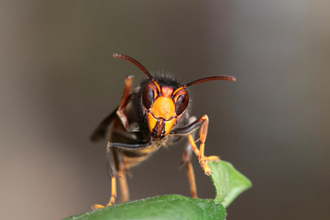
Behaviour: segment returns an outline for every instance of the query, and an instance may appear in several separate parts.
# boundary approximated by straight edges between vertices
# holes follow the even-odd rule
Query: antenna
[[[200,79],[194,81],[184,85],[180,87],[173,92],[173,94],[174,96],[177,92],[190,86],[209,81],[218,80],[237,81],[236,80],[236,78],[231,76],[210,76],[212,77],[208,77]]]
[[[151,82],[155,84],[159,93],[161,92],[160,86],[158,84],[155,80],[151,75],[149,72],[143,65],[133,58],[126,55],[120,54],[115,53],[114,55],[113,53],[113,57],[116,58],[118,58],[123,59],[129,61],[135,65],[141,70],[145,73],[150,80]]]

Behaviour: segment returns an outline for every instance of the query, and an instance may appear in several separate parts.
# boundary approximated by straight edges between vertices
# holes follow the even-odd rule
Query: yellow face
[[[163,138],[168,135],[176,123],[181,114],[182,114],[188,103],[188,101],[182,104],[182,99],[178,97],[181,96],[183,92],[186,94],[186,90],[177,95],[173,96],[173,88],[167,86],[157,87],[151,82],[146,85],[142,93],[142,99],[144,107],[147,109],[147,121],[150,133],[154,139],[159,140]],[[157,91],[159,87],[160,93]]]
[[[156,136],[166,136],[171,130],[175,124],[176,120],[175,106],[173,101],[171,98],[167,98],[162,96],[159,96],[155,101],[152,106],[149,110],[147,114],[147,116],[148,126],[151,133],[155,130]],[[156,135],[159,134],[161,135]]]

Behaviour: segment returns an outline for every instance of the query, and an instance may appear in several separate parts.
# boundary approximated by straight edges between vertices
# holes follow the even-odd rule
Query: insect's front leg
[[[128,186],[127,185],[124,166],[122,158],[121,153],[117,151],[113,151],[112,152],[113,148],[132,149],[146,148],[146,147],[150,146],[150,143],[128,144],[122,143],[108,142],[107,148],[106,151],[106,159],[108,171],[109,174],[111,179],[111,196],[109,201],[107,205],[105,206],[110,206],[114,204],[117,196],[116,177],[118,176],[120,179],[121,177],[120,182],[122,193],[122,201],[124,202],[129,200]],[[99,204],[96,204],[91,207],[93,210],[101,208],[105,207],[104,206]],[[117,160],[114,159],[114,153],[118,154],[116,156]],[[115,160],[117,165],[117,170],[115,164]]]
[[[105,206],[110,206],[114,204],[117,196],[116,177],[117,173],[114,160],[114,156],[112,153],[111,149],[112,145],[109,141],[106,150],[106,159],[108,172],[111,179],[111,196],[109,201],[107,205]],[[91,207],[92,209],[93,210],[105,207],[104,206],[99,204],[95,204]]]
[[[170,133],[180,135],[188,135],[188,138],[192,148],[199,160],[200,164],[206,175],[210,175],[211,171],[209,167],[206,162],[211,160],[215,160],[216,161],[220,160],[218,156],[212,156],[206,157],[204,154],[205,146],[205,142],[207,135],[208,124],[209,120],[207,115],[205,115],[200,118],[196,120],[196,121],[185,126],[174,130]],[[191,134],[193,132],[200,127],[200,133],[199,131],[200,136],[198,140],[196,141],[200,141],[200,143],[199,150],[194,139]]]
[[[203,169],[205,174],[208,175],[212,174],[211,173],[211,171],[209,167],[206,162],[212,160],[218,161],[221,159],[217,156],[212,156],[206,157],[204,154],[205,146],[205,142],[207,135],[208,126],[209,120],[207,115],[205,115],[200,118],[196,121],[201,121],[203,122],[201,126],[199,139],[200,143],[199,151],[193,138],[191,134],[188,135],[188,138],[193,150],[198,157],[200,164]]]
[[[125,86],[122,99],[118,109],[117,112],[116,112],[126,130],[128,130],[129,126],[129,123],[127,118],[125,114],[124,113],[124,107],[126,106],[130,93],[134,76],[132,75],[128,76],[127,76],[125,80]]]

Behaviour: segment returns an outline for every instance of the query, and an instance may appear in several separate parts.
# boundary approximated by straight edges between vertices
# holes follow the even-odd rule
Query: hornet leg
[[[114,162],[113,152],[111,150],[112,145],[109,141],[106,150],[106,159],[108,172],[110,176],[111,180],[111,196],[109,201],[107,205],[105,206],[110,206],[114,204],[117,196],[116,183],[116,176],[117,174]],[[101,208],[105,207],[104,206],[99,204],[96,204],[91,207],[92,209],[93,210]]]
[[[188,135],[188,138],[191,145],[192,149],[198,157],[199,161],[200,164],[206,175],[210,175],[211,173],[211,171],[209,167],[206,162],[211,160],[215,160],[216,161],[220,160],[218,156],[212,156],[208,157],[204,156],[205,142],[207,136],[207,132],[208,124],[209,120],[207,115],[204,115],[195,122],[202,122],[201,128],[200,131],[200,139],[199,137],[200,144],[199,151],[194,140],[191,134]]]
[[[120,180],[119,179],[122,191],[122,199],[123,201],[127,201],[129,197],[128,190],[128,188],[126,180],[125,171],[122,159],[120,152],[117,151],[117,160],[119,160],[118,170],[117,174],[116,169],[114,161],[115,161],[113,155],[115,152],[110,149],[114,147],[119,148],[132,148],[130,149],[144,148],[150,145],[150,143],[132,144],[116,143],[112,142],[108,142],[106,153],[106,157],[108,171],[111,179],[111,196],[109,201],[107,205],[105,206],[110,206],[114,204],[117,196],[116,183],[116,177],[119,176]],[[101,208],[105,207],[104,206],[99,204],[96,204],[91,207],[93,210]]]
[[[131,88],[134,76],[132,74],[131,76],[127,76],[125,80],[125,86],[123,96],[121,102],[117,111],[117,114],[126,130],[128,130],[129,126],[129,124],[126,116],[124,113],[124,107],[126,106],[128,98],[129,98]]]
[[[124,166],[124,164],[121,152],[119,150],[118,154],[119,168],[118,172],[119,180],[121,195],[121,202],[124,202],[129,201],[129,189],[127,184],[126,173]]]
[[[188,139],[190,143],[192,149],[198,157],[200,164],[206,175],[210,175],[211,171],[209,167],[206,162],[212,160],[216,161],[220,160],[218,156],[210,156],[208,157],[204,156],[205,142],[207,134],[208,124],[209,120],[207,115],[203,116],[197,120],[187,125],[172,130],[170,134],[175,135],[179,135],[183,136],[188,135]],[[200,136],[198,140],[196,142],[200,140],[200,145],[199,149],[197,148],[195,141],[192,135],[191,134],[199,128],[200,128]]]
[[[197,198],[197,190],[196,185],[194,172],[193,167],[191,162],[192,148],[192,147],[189,141],[188,141],[186,145],[185,149],[182,156],[182,165],[184,165],[185,164],[187,168],[187,173],[189,181],[190,189],[192,197],[193,198]],[[196,118],[195,117],[191,117],[190,119],[189,117],[189,123],[193,123],[191,122],[196,120]],[[194,138],[195,135],[195,132],[191,132],[193,133],[191,134]]]

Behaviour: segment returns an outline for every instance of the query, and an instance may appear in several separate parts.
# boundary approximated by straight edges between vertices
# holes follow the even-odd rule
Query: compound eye
[[[187,106],[189,102],[189,98],[188,94],[182,94],[184,95],[180,95],[177,99],[176,103],[175,104],[175,110],[177,115],[181,115],[183,113]]]
[[[144,107],[148,109],[151,107],[154,101],[154,93],[153,89],[149,87],[146,85],[143,90],[142,93],[142,99]]]

